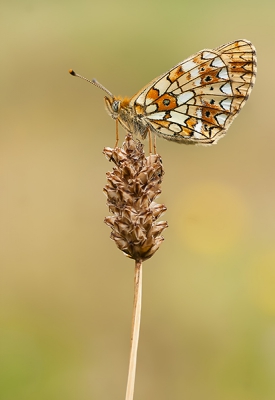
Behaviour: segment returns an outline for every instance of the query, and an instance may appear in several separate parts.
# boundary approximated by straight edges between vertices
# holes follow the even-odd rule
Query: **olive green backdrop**
[[[223,139],[213,147],[191,147],[158,140],[158,151],[162,156],[165,172],[161,201],[169,208],[163,218],[169,223],[164,242],[155,256],[144,264],[144,295],[135,400],[273,400],[275,396],[275,204],[274,51],[275,34],[274,25],[275,2],[271,1],[175,1],[89,1],[15,0],[1,2],[0,27],[1,46],[0,81],[0,301],[0,397],[4,400],[120,400],[125,397],[133,294],[133,262],[120,253],[109,239],[110,229],[102,222],[108,211],[102,189],[106,181],[105,174],[112,166],[102,154],[103,147],[114,145],[115,124],[104,111],[103,92],[89,84],[70,76],[67,69],[72,68],[89,78],[95,77],[113,93],[131,96],[152,79],[199,50],[242,38],[252,40],[258,51],[258,76],[250,99]]]

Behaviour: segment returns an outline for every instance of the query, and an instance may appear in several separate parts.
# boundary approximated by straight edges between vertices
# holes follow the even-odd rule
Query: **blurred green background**
[[[275,136],[273,120],[274,70],[274,22],[275,4],[272,0],[192,1],[109,1],[15,0],[1,2],[0,27],[1,38],[0,199],[1,268],[0,287],[1,304],[0,313],[0,398],[4,400],[59,400],[122,399],[125,395],[128,362],[133,293],[133,262],[122,255],[109,238],[110,230],[102,221],[108,213],[102,189],[106,182],[105,172],[113,167],[102,154],[103,146],[114,146],[115,124],[104,111],[103,93],[96,88],[69,75],[67,69],[72,68],[89,78],[95,77],[113,93],[131,96],[152,79],[199,50],[242,38],[252,40],[258,51],[258,77],[250,99],[225,138],[213,147],[191,147],[158,140],[158,150],[162,157],[165,171],[161,200],[168,208],[164,218],[170,225],[164,233],[165,241],[155,256],[144,264],[144,296],[135,399],[242,400],[275,400],[275,232],[274,199]]]

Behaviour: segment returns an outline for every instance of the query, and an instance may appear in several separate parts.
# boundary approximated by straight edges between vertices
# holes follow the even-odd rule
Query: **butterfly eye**
[[[117,113],[119,110],[120,106],[120,102],[116,100],[112,103],[112,110]]]

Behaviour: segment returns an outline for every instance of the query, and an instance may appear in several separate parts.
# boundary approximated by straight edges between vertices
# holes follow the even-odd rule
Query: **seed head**
[[[164,239],[161,235],[162,231],[169,226],[166,221],[156,221],[166,211],[166,207],[155,202],[156,197],[161,193],[160,187],[164,173],[160,156],[157,154],[152,154],[146,157],[141,143],[134,141],[131,134],[128,134],[121,148],[117,147],[114,149],[108,147],[104,148],[103,152],[109,160],[113,162],[115,165],[112,171],[107,173],[107,183],[103,190],[107,197],[107,204],[112,215],[105,218],[104,222],[112,229],[111,235],[111,239],[114,240],[118,248],[124,252],[127,256],[137,261],[144,261],[150,258],[156,251]]]

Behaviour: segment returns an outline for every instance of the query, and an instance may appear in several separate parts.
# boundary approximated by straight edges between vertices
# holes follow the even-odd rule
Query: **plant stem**
[[[136,371],[137,353],[139,337],[140,325],[141,310],[142,290],[142,261],[136,261],[135,264],[134,290],[134,296],[133,315],[132,320],[131,341],[131,345],[129,367],[126,394],[125,400],[133,400],[134,393],[135,377]]]

